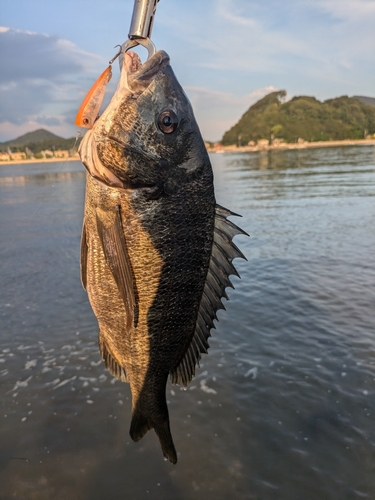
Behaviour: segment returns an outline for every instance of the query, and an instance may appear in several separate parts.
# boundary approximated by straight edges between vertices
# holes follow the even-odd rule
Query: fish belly
[[[215,202],[213,194],[205,199],[196,187],[184,195],[165,197],[150,202],[146,195],[135,190],[121,190],[108,187],[88,175],[85,210],[85,222],[88,248],[87,271],[87,290],[92,307],[99,323],[100,334],[110,353],[125,370],[127,379],[139,388],[143,388],[146,382],[162,378],[177,366],[187,349],[193,336],[200,302],[206,278],[212,244]],[[129,329],[123,299],[105,257],[97,226],[97,209],[106,213],[110,224],[115,215],[116,207],[120,207],[123,230],[134,279],[135,313],[133,323]]]

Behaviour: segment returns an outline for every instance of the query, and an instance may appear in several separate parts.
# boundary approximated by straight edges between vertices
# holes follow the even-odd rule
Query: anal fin
[[[106,343],[103,335],[99,331],[99,348],[101,356],[104,361],[106,367],[110,372],[114,376],[124,382],[128,382],[126,372],[124,367],[122,367],[115,357],[111,352]]]

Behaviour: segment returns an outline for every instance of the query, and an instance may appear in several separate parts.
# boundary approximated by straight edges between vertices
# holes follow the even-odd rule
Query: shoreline
[[[271,145],[267,146],[243,146],[239,147],[234,145],[228,146],[222,146],[214,148],[207,148],[208,153],[222,153],[229,152],[234,153],[253,152],[302,149],[325,147],[337,147],[367,145],[375,145],[375,139],[363,139],[359,140],[353,140],[331,141],[296,143],[286,143],[275,146]],[[79,156],[75,157],[61,158],[33,159],[29,159],[9,161],[0,161],[0,167],[4,166],[24,164],[49,163],[53,163],[58,162],[62,163],[76,161],[81,161]]]
[[[36,158],[30,159],[18,160],[0,161],[0,166],[6,166],[13,165],[26,164],[45,163],[49,163],[60,162],[62,163],[74,161],[81,161],[79,156],[76,157],[58,158],[34,159]]]
[[[330,141],[313,142],[295,143],[285,143],[274,146],[273,145],[263,146],[241,146],[239,147],[235,145],[227,146],[222,146],[214,148],[209,148],[206,150],[210,153],[239,152],[256,152],[263,151],[282,150],[303,149],[325,147],[355,146],[360,145],[375,145],[375,139],[363,139],[359,140],[352,140]]]

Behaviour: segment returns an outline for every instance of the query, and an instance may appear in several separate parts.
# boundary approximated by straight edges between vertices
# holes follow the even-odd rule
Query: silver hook
[[[118,52],[109,62],[109,66],[111,66],[116,59],[122,54],[123,50],[121,45],[117,45],[113,48],[120,47],[119,51]]]

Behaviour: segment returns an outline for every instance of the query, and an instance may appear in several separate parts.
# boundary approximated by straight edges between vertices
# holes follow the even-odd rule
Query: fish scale
[[[150,429],[154,429],[160,441],[163,453],[173,464],[178,460],[170,430],[169,417],[165,393],[168,376],[172,382],[187,385],[192,378],[202,353],[207,353],[208,341],[217,310],[224,307],[221,301],[226,295],[225,288],[232,285],[228,275],[238,274],[232,263],[235,257],[245,257],[231,241],[236,234],[247,234],[227,219],[233,213],[217,205],[214,193],[212,168],[190,104],[169,64],[169,56],[160,50],[144,64],[136,63],[132,55],[125,54],[119,86],[108,107],[85,136],[80,147],[80,156],[87,170],[86,197],[81,249],[81,276],[99,325],[99,347],[106,366],[114,376],[130,383],[132,398],[132,418],[129,435],[137,442]],[[126,58],[132,56],[132,65]]]

